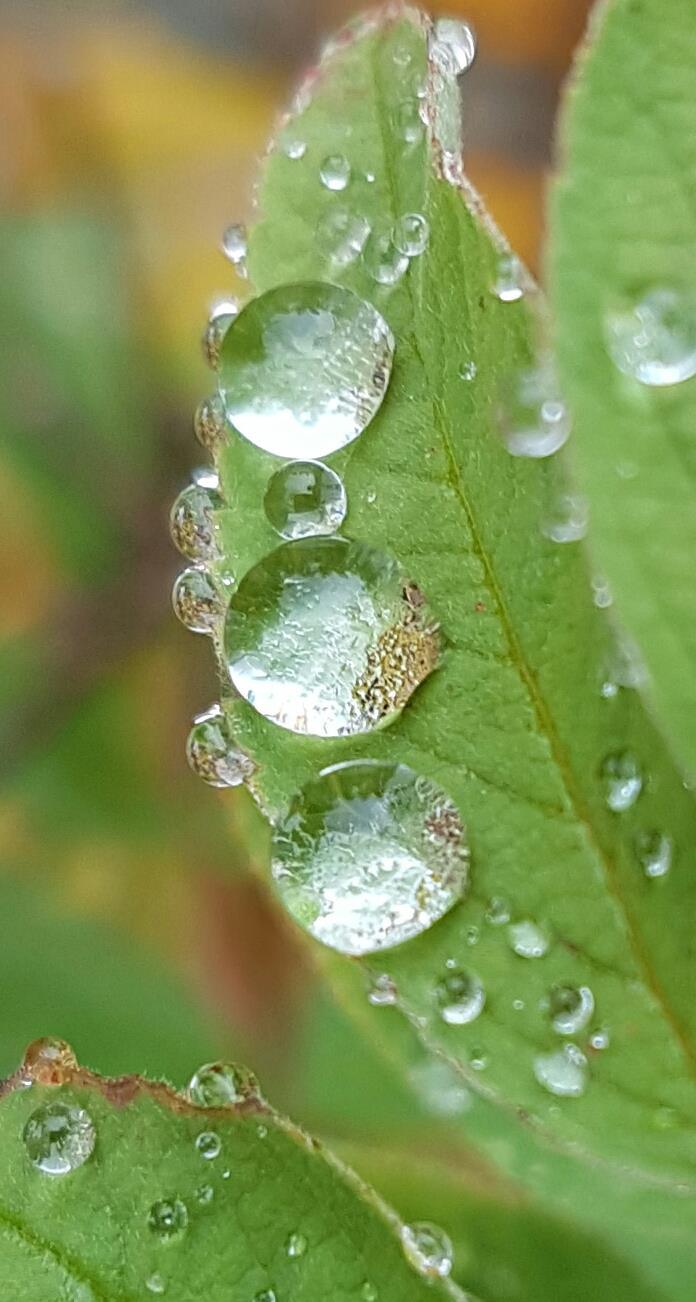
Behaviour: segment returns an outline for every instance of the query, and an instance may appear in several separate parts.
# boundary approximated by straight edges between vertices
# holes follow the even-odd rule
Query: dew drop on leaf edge
[[[53,1037],[42,1037],[31,1042],[27,1047],[24,1054],[21,1069],[22,1079],[29,1083],[38,1083],[46,1085],[58,1085],[64,1083],[78,1066],[77,1058],[71,1046],[64,1040]]]
[[[202,565],[191,565],[181,572],[175,581],[172,591],[172,605],[177,618],[189,631],[199,634],[212,635],[218,626],[224,613],[224,599],[221,587],[211,571]]]
[[[221,789],[239,786],[254,772],[253,762],[236,744],[230,730],[226,715],[218,703],[195,717],[186,742],[186,757],[191,770],[210,786]]]
[[[440,1227],[428,1222],[417,1222],[402,1226],[401,1235],[403,1249],[408,1261],[424,1277],[432,1280],[445,1278],[450,1275],[453,1265],[453,1246],[448,1236]]]
[[[257,1077],[246,1067],[228,1062],[218,1061],[203,1065],[193,1074],[187,1088],[187,1095],[191,1102],[200,1107],[211,1108],[233,1106],[247,1099],[261,1097]]]

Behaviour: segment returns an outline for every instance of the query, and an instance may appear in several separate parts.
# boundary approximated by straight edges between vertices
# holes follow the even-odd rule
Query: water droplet
[[[191,1078],[187,1090],[190,1101],[197,1106],[210,1108],[236,1105],[250,1098],[259,1098],[259,1086],[256,1076],[247,1068],[236,1064],[223,1062],[214,1062],[200,1067]]]
[[[204,357],[211,369],[216,370],[219,363],[221,345],[227,330],[239,310],[239,305],[236,299],[223,299],[214,304],[207,321],[202,341]]]
[[[363,250],[363,262],[368,273],[377,283],[388,286],[396,284],[408,268],[409,260],[397,247],[391,231],[372,231]]]
[[[393,242],[397,250],[409,259],[421,255],[426,249],[429,238],[429,223],[421,213],[413,212],[402,215],[395,224],[393,235]]]
[[[414,144],[422,138],[424,131],[423,111],[422,106],[417,97],[413,97],[403,100],[396,111],[396,129],[403,140],[408,144]]]
[[[656,831],[643,833],[638,839],[636,847],[639,861],[646,876],[653,879],[665,876],[669,871],[672,863],[673,845],[671,837]]]
[[[592,1033],[589,1042],[593,1050],[598,1051],[603,1051],[610,1045],[610,1036],[609,1032],[606,1028],[602,1028]]]
[[[320,462],[308,461],[294,461],[285,464],[271,476],[264,498],[264,508],[270,524],[281,537],[289,540],[318,535],[327,535],[336,531],[344,521],[347,509],[347,499],[342,481],[335,472]]]
[[[552,510],[543,523],[542,530],[545,537],[556,543],[570,543],[582,540],[587,532],[589,509],[586,500],[578,494],[562,493],[557,497]]]
[[[444,1231],[437,1226],[427,1222],[417,1222],[410,1225],[402,1225],[401,1238],[405,1254],[411,1265],[424,1277],[434,1279],[447,1277],[451,1272],[453,1264],[453,1249],[451,1241]]]
[[[534,1060],[534,1075],[539,1084],[552,1094],[561,1097],[579,1097],[585,1090],[587,1078],[587,1062],[585,1057],[575,1044],[567,1043],[561,1049],[545,1055],[538,1055]]]
[[[204,634],[212,634],[218,626],[224,613],[224,602],[222,593],[210,571],[198,564],[186,568],[176,579],[172,593],[172,603],[174,611],[181,622],[192,632]]]
[[[361,434],[379,409],[390,379],[394,347],[393,334],[376,309],[345,288],[317,282],[276,287],[253,300],[242,310],[225,337],[220,364],[221,388],[229,423],[255,445],[277,456],[320,458],[340,449]]]
[[[257,1137],[261,1140],[265,1139],[268,1134],[268,1130],[266,1126],[262,1124],[258,1124],[256,1128]],[[229,1175],[229,1171],[225,1174]]]
[[[505,925],[510,921],[510,910],[506,901],[502,898],[494,895],[489,901],[484,915],[486,923],[495,927]]]
[[[283,151],[287,158],[293,161],[301,160],[305,155],[307,148],[306,142],[297,138],[291,137],[283,141],[282,146]]]
[[[331,207],[323,215],[318,222],[316,235],[318,246],[327,253],[336,267],[344,267],[355,261],[362,252],[370,233],[370,223],[367,218],[344,209]]]
[[[57,1101],[42,1105],[31,1114],[23,1130],[23,1141],[27,1155],[33,1166],[46,1174],[60,1176],[70,1173],[85,1163],[93,1152],[96,1140],[95,1128],[89,1113],[77,1105]]]
[[[696,376],[696,300],[693,295],[671,288],[653,288],[633,303],[625,303],[611,308],[607,314],[605,324],[607,344],[611,358],[620,371],[649,386],[672,385]]]
[[[209,1131],[204,1131],[199,1134],[196,1139],[195,1144],[197,1150],[202,1157],[207,1160],[213,1160],[218,1156],[221,1150],[221,1141],[219,1137],[215,1132]]]
[[[166,1290],[166,1284],[160,1273],[153,1273],[146,1281],[146,1287],[149,1292],[153,1294],[160,1295],[164,1294]]]
[[[219,789],[241,785],[254,771],[253,761],[236,744],[231,734],[226,716],[220,705],[216,704],[195,717],[186,745],[186,757],[193,772],[209,785]]]
[[[461,379],[468,383],[473,381],[476,377],[478,368],[474,360],[468,360],[462,364],[459,373]]]
[[[608,609],[613,604],[613,598],[610,587],[607,581],[603,576],[597,575],[591,581],[594,605],[599,609]]]
[[[434,29],[435,39],[434,46],[447,51],[455,75],[461,75],[473,64],[476,54],[476,37],[468,23],[456,19],[443,18],[436,20]]]
[[[349,183],[351,175],[351,166],[345,155],[335,154],[325,158],[320,167],[320,176],[322,184],[330,191],[343,191]]]
[[[194,418],[194,432],[201,446],[214,455],[219,447],[226,441],[226,426],[223,402],[218,394],[203,400],[197,409]]]
[[[601,773],[606,804],[611,811],[616,813],[625,812],[633,806],[640,795],[643,785],[643,776],[637,760],[628,752],[620,752],[609,755],[602,764]]]
[[[392,1006],[396,1004],[398,999],[398,993],[397,988],[391,977],[386,974],[381,974],[375,977],[368,992],[368,1000],[371,1005],[380,1007],[385,1006]]]
[[[223,235],[222,244],[222,251],[231,263],[239,269],[243,264],[247,256],[248,244],[247,230],[243,224],[233,223],[227,227]]]
[[[585,986],[576,987],[557,985],[550,992],[548,1006],[553,1028],[560,1034],[567,1036],[574,1036],[585,1027],[593,1013],[595,1005],[593,993],[589,987]]]
[[[188,1212],[185,1203],[178,1197],[161,1199],[153,1203],[148,1213],[147,1220],[148,1227],[164,1242],[180,1237],[186,1229],[188,1224]]]
[[[64,1083],[79,1065],[73,1050],[66,1041],[52,1037],[43,1037],[30,1043],[25,1051],[21,1069],[22,1078],[27,1084],[38,1083],[44,1085],[59,1085]]]
[[[520,260],[516,255],[508,253],[501,253],[497,260],[495,278],[492,290],[493,294],[502,302],[507,303],[518,302],[524,295],[524,272]]]
[[[195,1194],[196,1202],[201,1206],[207,1206],[214,1200],[214,1189],[212,1185],[208,1184],[203,1184],[196,1189]]]
[[[412,1067],[407,1079],[431,1114],[450,1117],[463,1114],[471,1107],[472,1095],[454,1068],[447,1062],[435,1059],[426,1059]]]
[[[277,1297],[275,1292],[272,1288],[267,1290],[262,1290],[255,1295],[253,1302],[277,1302]]]
[[[195,561],[214,560],[219,556],[215,528],[215,513],[225,505],[220,494],[217,476],[213,474],[207,485],[192,483],[179,494],[172,507],[170,515],[170,534],[175,547],[187,558]]]
[[[540,926],[531,920],[525,920],[520,922],[509,925],[507,933],[510,944],[515,953],[524,958],[534,959],[543,957],[548,951],[550,942],[548,936]]]
[[[367,731],[396,716],[422,681],[438,664],[440,643],[437,626],[421,592],[409,583],[395,560],[366,545],[335,538],[309,538],[283,544],[245,575],[230,603],[224,640],[230,675],[236,690],[265,717],[291,731],[319,736],[353,735]]]
[[[473,1070],[480,1071],[485,1070],[488,1064],[488,1058],[484,1051],[480,1048],[476,1048],[471,1050],[471,1055],[469,1059],[469,1063]]]
[[[288,1257],[292,1259],[298,1259],[305,1255],[308,1246],[308,1242],[306,1236],[300,1232],[292,1232],[289,1236],[286,1242],[286,1252]]]
[[[389,948],[423,932],[447,912],[464,894],[468,881],[468,844],[460,815],[448,796],[436,785],[405,766],[357,760],[334,766],[306,785],[293,799],[286,819],[276,829],[273,840],[273,876],[283,901],[295,920],[321,942],[344,953],[358,955]]]
[[[470,972],[459,969],[448,973],[436,984],[436,997],[442,1019],[449,1025],[459,1026],[468,1024],[479,1016],[485,1004],[485,991],[479,978]]]
[[[503,442],[510,453],[515,456],[542,458],[552,455],[564,445],[570,433],[570,418],[566,407],[558,395],[550,366],[523,369],[507,378],[501,388],[497,410],[498,425]]]

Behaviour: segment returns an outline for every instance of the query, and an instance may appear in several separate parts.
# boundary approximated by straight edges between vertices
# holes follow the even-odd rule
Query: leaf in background
[[[668,1235],[669,1251],[646,1235],[636,1250],[651,1253],[653,1276],[684,1280],[693,1264],[685,1195],[696,1189],[696,1051],[688,966],[693,948],[694,880],[686,870],[696,828],[693,803],[633,691],[603,691],[617,650],[604,613],[593,606],[582,548],[550,542],[542,530],[566,485],[560,458],[535,461],[509,455],[494,428],[500,384],[530,364],[536,301],[502,302],[492,292],[502,247],[464,182],[458,185],[453,149],[458,100],[455,81],[427,62],[428,23],[400,9],[338,43],[308,85],[282,135],[307,143],[300,160],[278,149],[269,157],[260,191],[262,217],[250,237],[249,271],[257,291],[299,279],[337,279],[380,307],[398,340],[391,388],[369,431],[332,461],[348,489],[347,535],[393,553],[441,617],[448,654],[392,727],[347,742],[298,737],[267,722],[242,701],[228,704],[233,729],[257,763],[256,794],[275,818],[286,809],[295,789],[332,762],[363,757],[406,763],[452,795],[468,824],[473,858],[470,897],[420,938],[364,964],[371,976],[387,975],[423,1040],[451,1060],[481,1098],[464,1122],[466,1133],[544,1197],[568,1199],[575,1216],[628,1244],[636,1218],[650,1219],[652,1236]],[[430,245],[394,287],[377,286],[360,258],[342,269],[322,250],[316,233],[334,206],[386,231],[407,211],[427,216]],[[239,437],[223,448],[218,462],[230,507],[221,518],[229,562],[239,576],[277,544],[262,510],[265,485],[277,463]],[[562,1052],[563,1040],[552,1026],[546,1001],[555,986],[591,989],[595,1012],[575,1037],[585,1058],[577,1098],[556,1098],[538,1082],[538,1061]],[[471,1026],[448,1026],[441,1016],[437,990],[452,961],[482,980],[486,1008]],[[490,900],[502,899],[513,923],[532,921],[549,935],[547,955],[532,960],[515,953],[508,928],[490,923]],[[639,798],[621,814],[608,807],[606,763],[624,756],[642,777]],[[671,840],[673,869],[658,881],[647,877],[639,848],[655,832]],[[413,102],[427,75],[425,138],[406,142],[400,129],[404,101]],[[352,166],[351,183],[337,195],[320,185],[319,168],[325,157],[344,153]]]
[[[254,1095],[235,1107],[198,1109],[167,1089],[132,1076],[109,1082],[78,1068],[61,1071],[61,1084],[23,1087],[21,1072],[9,1082],[0,1106],[0,1159],[4,1175],[0,1204],[0,1245],[3,1285],[18,1302],[147,1297],[164,1292],[169,1302],[189,1302],[194,1296],[224,1302],[234,1297],[247,1302],[317,1302],[321,1299],[398,1302],[462,1296],[446,1279],[420,1277],[408,1264],[399,1242],[400,1222],[358,1179]],[[82,1109],[81,1162],[63,1175],[52,1175],[31,1163],[24,1129],[36,1113],[34,1155],[41,1149],[41,1109],[46,1106]],[[202,1134],[208,1137],[202,1149],[197,1142]]]
[[[675,383],[676,374],[696,371],[696,214],[693,179],[696,174],[696,94],[693,75],[696,46],[696,10],[688,0],[615,0],[598,14],[592,42],[579,63],[560,128],[562,172],[552,206],[550,265],[562,379],[575,421],[573,448],[580,482],[590,501],[595,554],[615,593],[618,611],[639,644],[652,678],[653,700],[683,763],[696,769],[696,592],[692,563],[696,550],[696,379]],[[651,385],[634,378],[637,363],[648,376],[654,359]]]

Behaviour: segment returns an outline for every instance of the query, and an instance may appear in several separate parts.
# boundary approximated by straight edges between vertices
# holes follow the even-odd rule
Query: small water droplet
[[[603,1051],[610,1045],[610,1036],[609,1031],[605,1028],[601,1028],[591,1034],[589,1042],[593,1050],[598,1051]]]
[[[358,955],[389,948],[423,932],[447,912],[462,897],[468,882],[468,844],[460,815],[447,795],[433,783],[405,766],[367,761],[350,761],[326,770],[293,798],[287,817],[274,832],[272,872],[280,895],[295,920],[321,942],[344,953]]]
[[[570,418],[566,407],[558,395],[552,370],[549,364],[545,363],[537,367],[524,369],[506,378],[500,390],[497,412],[498,425],[503,442],[511,455],[534,458],[543,458],[553,455],[566,443],[570,432]]]
[[[287,463],[271,476],[264,498],[264,507],[269,523],[280,536],[287,540],[334,533],[344,521],[347,509],[346,493],[340,477],[332,470],[320,462],[310,461],[293,461]]]
[[[277,1297],[275,1291],[271,1288],[266,1290],[262,1290],[255,1295],[253,1302],[277,1302]]]
[[[194,432],[201,446],[214,455],[218,449],[226,441],[226,424],[223,403],[218,394],[203,400],[197,409],[194,418]]]
[[[351,176],[351,167],[347,158],[343,154],[328,155],[323,161],[320,167],[320,176],[322,184],[330,191],[343,191],[349,183]]]
[[[480,1071],[485,1070],[488,1064],[488,1057],[482,1049],[477,1047],[477,1048],[472,1049],[469,1063],[473,1070]]]
[[[424,597],[390,557],[368,546],[336,538],[317,537],[287,542],[246,573],[230,603],[224,638],[229,674],[236,689],[257,711],[280,726],[296,732],[319,736],[346,736],[366,732],[396,717],[419,685],[438,664],[440,647],[438,627]]]
[[[501,253],[498,257],[496,265],[495,278],[492,288],[492,292],[501,302],[508,303],[516,302],[522,299],[524,295],[524,271],[520,260],[516,255],[509,253]]]
[[[201,1206],[207,1206],[214,1200],[214,1189],[212,1185],[208,1184],[203,1184],[198,1187],[195,1192],[195,1198],[197,1203]]]
[[[475,361],[469,359],[463,363],[459,371],[459,375],[461,379],[468,383],[472,382],[476,377],[478,368]]]
[[[362,1286],[360,1297],[361,1295],[362,1302],[378,1302],[379,1294],[377,1289],[370,1281],[366,1281]]]
[[[648,386],[669,386],[696,376],[696,300],[693,295],[671,288],[653,288],[644,293],[637,301],[612,307],[607,314],[605,322],[606,339],[611,358],[619,370]]]
[[[319,247],[329,255],[333,264],[338,267],[345,267],[357,259],[363,250],[371,229],[369,220],[363,216],[342,208],[331,207],[323,214],[318,223],[316,237]]]
[[[435,41],[434,45],[448,52],[448,62],[451,63],[454,75],[460,75],[469,69],[473,63],[476,55],[476,37],[469,24],[461,20],[446,18],[436,19],[434,29]],[[431,58],[434,53],[431,48]]]
[[[477,1018],[482,1011],[485,1003],[485,992],[480,979],[471,972],[458,969],[447,973],[436,985],[436,997],[442,1019],[448,1025],[460,1026],[468,1024]]]
[[[265,1139],[268,1135],[268,1131],[267,1127],[263,1124],[259,1124],[256,1128],[257,1137],[261,1140]],[[229,1172],[226,1173],[229,1175]]]
[[[211,309],[206,325],[202,340],[203,354],[208,365],[214,370],[218,368],[221,346],[226,332],[239,310],[239,304],[236,299],[225,298],[217,301]]]
[[[44,1085],[59,1085],[68,1080],[78,1064],[74,1051],[66,1041],[52,1037],[43,1037],[30,1043],[25,1051],[21,1069],[22,1079],[28,1084],[38,1083]]]
[[[401,1238],[405,1254],[411,1265],[423,1276],[430,1279],[445,1278],[451,1273],[453,1262],[453,1249],[451,1241],[445,1232],[436,1225],[426,1222],[417,1222],[410,1225],[402,1225]]]
[[[188,1225],[188,1211],[184,1202],[178,1197],[157,1200],[152,1204],[147,1217],[147,1222],[149,1229],[165,1243],[181,1236],[185,1231]]]
[[[302,159],[305,155],[307,150],[307,145],[304,140],[294,137],[286,138],[282,143],[282,148],[283,152],[288,159],[295,161]]]
[[[218,1156],[221,1150],[221,1141],[219,1137],[215,1132],[209,1131],[203,1131],[197,1137],[195,1143],[196,1148],[200,1155],[207,1160],[213,1160]]]
[[[450,1117],[463,1114],[471,1107],[472,1095],[454,1068],[447,1062],[432,1058],[418,1063],[408,1072],[408,1080],[430,1113],[437,1116]]]
[[[292,1259],[298,1259],[304,1256],[307,1250],[308,1244],[306,1236],[300,1232],[292,1232],[289,1236],[286,1242],[286,1252],[288,1257]]]
[[[367,183],[372,184],[376,181],[376,174],[372,171],[365,171],[364,178]]]
[[[671,868],[673,851],[673,843],[671,837],[657,831],[643,833],[638,839],[636,846],[639,861],[644,872],[647,877],[653,879],[665,876]]]
[[[554,1030],[565,1036],[574,1036],[586,1026],[594,1011],[594,997],[590,988],[586,986],[575,987],[567,985],[557,985],[551,990],[548,1003],[549,1013]]]
[[[386,974],[381,974],[375,977],[368,991],[368,1000],[371,1005],[379,1007],[396,1005],[398,998],[398,993],[397,988],[391,977]]]
[[[260,1096],[257,1078],[250,1070],[237,1064],[218,1061],[200,1067],[193,1075],[187,1088],[188,1097],[193,1104],[206,1108],[232,1106],[251,1098],[256,1098]]]
[[[236,744],[230,730],[226,715],[218,703],[195,717],[186,745],[186,757],[193,772],[210,786],[221,789],[241,785],[254,771],[254,763]]]
[[[608,609],[613,604],[613,598],[610,587],[606,579],[600,575],[595,575],[591,582],[594,605],[600,609]]]
[[[222,349],[220,369],[221,390],[229,423],[253,444],[277,456],[317,459],[341,449],[361,434],[379,409],[390,379],[395,340],[388,326],[374,307],[345,288],[318,282],[279,286],[248,303],[228,331]]]
[[[607,756],[602,765],[601,774],[606,804],[611,811],[617,813],[625,812],[635,804],[642,791],[643,777],[638,761],[628,752],[618,752]]]
[[[400,280],[409,266],[409,258],[401,252],[395,243],[392,232],[372,230],[363,251],[363,263],[368,273],[379,285],[392,286]]]
[[[507,933],[510,944],[515,953],[524,958],[535,959],[545,956],[548,951],[550,942],[547,934],[538,924],[530,920],[525,920],[509,925]]]
[[[247,256],[248,244],[247,230],[243,224],[233,223],[228,226],[223,234],[222,245],[222,251],[228,259],[236,268],[241,269]]]
[[[172,603],[174,611],[181,622],[192,632],[210,635],[216,631],[224,614],[224,601],[222,593],[212,573],[201,565],[192,565],[184,570],[176,579],[172,593]]]
[[[213,473],[206,484],[192,483],[179,494],[172,507],[170,515],[170,534],[175,547],[187,558],[194,561],[216,560],[219,553],[215,528],[215,515],[224,505],[219,489],[217,475]]]
[[[510,910],[506,901],[502,898],[498,896],[492,896],[489,901],[484,914],[485,920],[488,924],[496,927],[506,925],[510,920]]]
[[[428,243],[430,230],[428,221],[421,213],[411,212],[401,216],[395,224],[393,234],[393,242],[397,250],[409,259],[417,257],[425,251]]]
[[[23,1142],[28,1157],[33,1166],[45,1174],[60,1176],[71,1173],[85,1163],[93,1152],[96,1140],[96,1131],[89,1113],[81,1107],[61,1101],[42,1105],[33,1112],[26,1123],[23,1132]]]
[[[534,1059],[534,1074],[537,1081],[550,1093],[559,1097],[578,1097],[584,1093],[587,1080],[587,1062],[585,1057],[575,1044],[567,1043],[560,1049],[549,1054],[539,1055]]]
[[[146,1288],[151,1294],[161,1295],[166,1292],[166,1284],[164,1279],[160,1273],[156,1272],[151,1275],[146,1281]]]
[[[552,510],[544,521],[542,531],[545,537],[556,543],[570,543],[582,540],[587,532],[589,513],[587,501],[579,494],[563,493],[557,497]]]

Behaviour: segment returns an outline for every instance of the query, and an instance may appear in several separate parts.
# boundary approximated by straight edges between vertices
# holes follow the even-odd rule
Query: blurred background
[[[166,534],[169,505],[202,455],[191,434],[191,412],[212,384],[199,343],[210,300],[237,287],[217,245],[225,224],[248,215],[253,174],[272,121],[327,32],[359,7],[346,0],[25,0],[0,0],[0,189],[0,311],[5,341],[0,354],[0,720],[2,779],[0,790],[0,1073],[14,1068],[28,1039],[50,1032],[71,1039],[82,1060],[108,1073],[142,1069],[184,1082],[200,1060],[223,1055],[246,1059],[258,1069],[272,1098],[308,1124],[331,1133],[416,1116],[419,1104],[353,1036],[343,1012],[325,995],[256,877],[266,833],[243,793],[215,793],[189,773],[183,748],[191,717],[217,695],[211,654],[175,622],[168,597],[179,564]],[[465,82],[465,116],[469,171],[513,244],[537,269],[556,96],[587,14],[583,0],[451,0],[438,11],[470,17],[479,34],[479,60]]]

